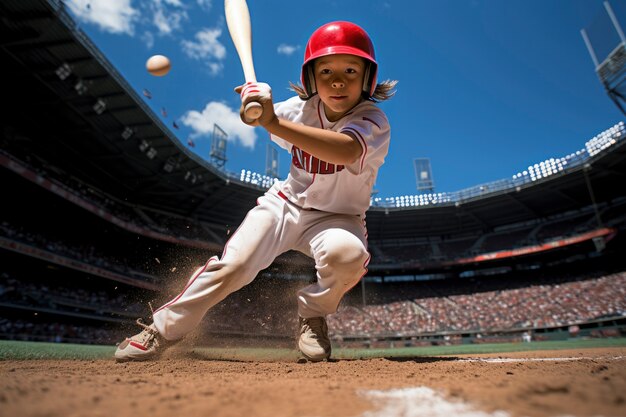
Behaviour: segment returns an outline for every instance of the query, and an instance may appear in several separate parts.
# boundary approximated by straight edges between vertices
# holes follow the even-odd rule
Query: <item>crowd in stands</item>
[[[53,322],[37,322],[20,319],[14,320],[4,318],[0,318],[0,339],[9,340],[34,341],[61,343],[102,344],[113,344],[123,339],[125,332],[120,329],[116,330],[104,328],[101,326],[91,326]]]
[[[74,343],[103,344],[112,344],[123,338],[129,323],[136,318],[149,314],[147,304],[132,299],[129,293],[111,294],[102,290],[86,288],[73,288],[52,283],[38,283],[3,272],[0,276],[0,304],[5,312],[12,310],[18,314],[19,319],[0,318],[0,339]],[[55,317],[64,319],[58,321]],[[85,321],[92,323],[87,325]]]
[[[391,285],[388,291],[376,294],[382,300],[367,305],[348,299],[344,300],[336,314],[327,317],[332,338],[361,337],[384,337],[473,332],[492,332],[568,326],[610,317],[626,318],[626,271],[595,277],[563,278],[531,280],[513,285],[500,279],[492,282],[466,279],[466,284],[424,282],[407,284],[400,295]],[[292,337],[297,330],[297,306],[295,294],[302,281],[288,286],[277,281],[274,286],[260,283],[250,290],[234,294],[209,311],[201,327],[209,333]],[[113,296],[100,291],[54,286],[38,286],[19,281],[5,274],[0,285],[0,303],[25,303],[35,307],[45,305],[53,308],[79,311],[94,316],[101,315],[103,327],[106,323],[105,318],[114,316],[126,318],[130,324],[132,318],[149,316],[144,304],[134,302],[123,295]],[[30,330],[35,337],[45,336],[53,339],[60,331],[50,332],[51,325],[35,325],[19,321],[12,323],[4,322],[0,337],[9,338],[8,334],[18,332],[23,339]],[[98,340],[113,340],[111,333],[94,325],[90,332]],[[75,331],[65,326],[62,340],[77,337]]]
[[[64,190],[69,195],[68,200],[82,200],[96,206],[100,213],[106,213],[133,226],[174,237],[193,241],[210,242],[215,240],[214,236],[206,231],[201,224],[188,219],[179,218],[155,212],[145,208],[140,208],[114,200],[105,193],[86,184],[55,166],[52,166],[29,155],[19,155],[19,163],[36,173],[41,177],[53,182],[57,188]]]
[[[21,280],[4,272],[0,274],[0,303],[27,307],[34,311],[38,309],[51,309],[59,312],[76,313],[89,317],[104,320],[111,318],[135,318],[145,314],[147,306],[145,303],[136,301],[130,298],[130,293],[124,292],[113,294],[101,290],[86,288],[72,288],[61,285],[44,284],[32,282],[25,279]]]
[[[79,245],[63,241],[61,237],[56,237],[46,234],[46,236],[25,230],[24,227],[2,221],[0,224],[0,235],[10,239],[14,241],[19,242],[68,258],[94,266],[143,280],[153,281],[157,279],[145,273],[132,266],[131,261],[123,257],[119,252],[114,256],[109,255],[90,245]]]
[[[472,290],[470,285],[465,293],[447,294],[437,290],[428,291],[426,286],[419,286],[431,293],[406,300],[374,305],[354,307],[346,306],[339,309],[338,313],[329,317],[329,325],[337,335],[402,335],[420,333],[483,331],[566,326],[573,323],[584,323],[595,319],[613,316],[626,317],[626,271],[596,278],[571,281],[535,284],[514,288],[483,289],[479,284]]]

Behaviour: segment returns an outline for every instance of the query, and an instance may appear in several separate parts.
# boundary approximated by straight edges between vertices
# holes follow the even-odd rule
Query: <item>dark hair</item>
[[[396,92],[394,88],[398,82],[397,80],[386,80],[377,84],[373,94],[370,96],[365,92],[362,93],[364,99],[374,102],[379,102],[387,100],[394,96]],[[314,96],[308,95],[300,83],[296,84],[290,82],[290,89],[296,92],[299,97],[303,100],[307,100]]]

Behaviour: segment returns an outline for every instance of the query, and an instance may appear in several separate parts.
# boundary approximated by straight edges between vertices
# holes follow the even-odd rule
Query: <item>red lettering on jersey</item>
[[[336,165],[321,160],[294,146],[292,148],[292,165],[297,168],[313,174],[333,174],[344,169],[345,165]]]

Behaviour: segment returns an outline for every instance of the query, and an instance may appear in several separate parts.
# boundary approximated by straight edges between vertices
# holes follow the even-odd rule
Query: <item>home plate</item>
[[[416,387],[414,388],[395,389],[387,391],[371,390],[359,392],[360,394],[373,401],[378,408],[376,410],[366,412],[360,417],[452,417],[510,417],[510,414],[504,411],[497,411],[490,413],[478,410],[466,403],[459,401],[450,401],[432,389],[427,387]]]

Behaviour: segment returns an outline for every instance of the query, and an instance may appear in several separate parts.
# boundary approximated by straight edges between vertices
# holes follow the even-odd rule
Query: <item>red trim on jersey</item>
[[[317,112],[318,110],[318,116],[320,123],[321,128],[325,129],[324,122],[323,124],[323,119],[321,113],[322,102],[321,99],[320,100],[318,103],[318,107]]]
[[[287,196],[279,190],[277,194],[278,196],[290,204],[296,207],[301,210],[310,211],[320,211],[320,210],[313,208],[305,208],[301,207],[289,200]]]
[[[365,117],[363,117],[363,120],[368,121],[375,125],[376,126],[380,129],[380,127],[376,122],[369,118]]]
[[[360,171],[362,171],[366,155],[367,155],[368,147],[366,142],[362,136],[358,131],[353,128],[347,127],[348,128],[344,128],[342,132],[350,132],[355,134],[363,150],[363,152],[361,156]]]
[[[153,315],[165,308],[168,307],[180,299],[188,288],[190,287],[200,274],[204,273],[209,265],[214,261],[217,261],[217,257],[213,256],[206,262],[205,266],[198,270],[198,272],[192,277],[179,295],[172,300],[161,307],[154,311]]]
[[[134,341],[130,341],[129,343],[130,345],[143,351],[147,351],[148,350],[147,347],[144,346]]]
[[[285,200],[285,201],[289,201],[289,200],[285,194],[281,191],[279,189],[278,194],[278,196]]]
[[[301,209],[306,210],[316,210],[318,209],[310,208],[306,208],[300,207],[288,199],[285,194],[280,191],[278,191],[278,195],[285,200],[295,205]],[[301,192],[304,192],[308,190],[315,180],[317,174],[314,173],[312,179],[311,184],[310,184]]]

